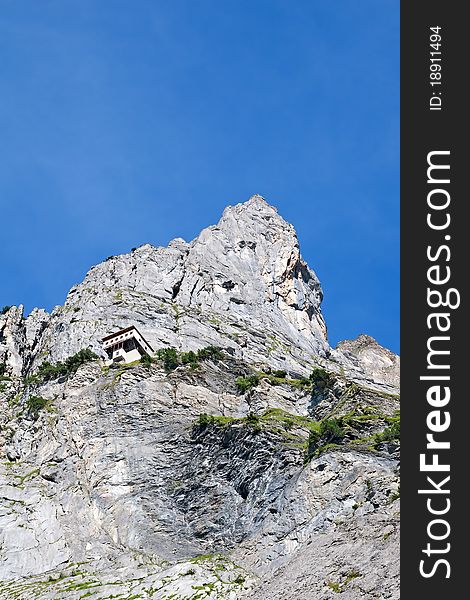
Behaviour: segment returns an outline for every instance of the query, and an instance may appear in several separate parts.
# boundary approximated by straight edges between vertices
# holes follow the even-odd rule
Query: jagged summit
[[[277,212],[277,209],[266,200],[262,195],[258,194],[253,194],[249,199],[241,203],[236,204],[235,206],[242,207],[246,207],[246,208],[257,205],[270,207],[272,209]]]
[[[238,214],[245,213],[248,215],[256,216],[257,213],[262,213],[266,216],[273,216],[278,215],[278,209],[267,201],[264,197],[258,194],[254,194],[247,200],[245,202],[239,203],[233,206],[229,206],[225,209],[226,211],[235,210]]]
[[[126,254],[112,257],[92,268],[82,282],[71,289],[63,306],[56,307],[50,316],[43,310],[34,310],[24,322],[21,309],[13,309],[3,329],[0,355],[16,374],[32,372],[43,360],[61,361],[87,346],[104,357],[100,340],[111,332],[135,325],[154,349],[171,346],[184,351],[215,345],[254,365],[266,365],[306,375],[314,362],[331,359],[333,369],[349,369],[350,376],[380,381],[397,387],[400,359],[366,336],[354,342],[345,342],[333,351],[329,346],[321,308],[323,294],[319,280],[302,258],[295,229],[261,195],[254,195],[245,202],[226,207],[218,223],[207,227],[191,243],[176,237],[165,247],[156,247],[146,243]]]
[[[247,215],[256,216],[257,213],[261,212],[265,215],[278,215],[278,209],[267,201],[264,197],[258,194],[254,194],[246,201],[233,205],[229,205],[226,207],[224,212],[233,210],[239,214],[245,213]]]
[[[87,347],[102,355],[101,339],[111,332],[134,325],[155,349],[172,346],[184,351],[211,345],[221,346],[234,355],[254,365],[267,365],[306,375],[313,363],[329,358],[341,368],[350,368],[350,376],[368,378],[397,387],[399,374],[399,358],[367,336],[360,336],[356,341],[345,341],[333,351],[329,346],[321,308],[323,294],[319,280],[302,258],[295,229],[261,195],[254,195],[245,202],[226,207],[218,223],[205,228],[191,243],[176,237],[165,247],[156,247],[146,243],[127,254],[111,257],[90,270],[82,283],[71,288],[64,305],[56,307],[50,316],[43,310],[34,310],[26,320],[22,320],[22,309],[13,309],[2,331],[3,341],[0,345],[0,355],[16,374],[31,372],[44,360],[59,361]]]
[[[224,229],[229,236],[231,232],[235,233],[241,226],[250,223],[263,223],[264,227],[269,228],[276,227],[280,223],[284,226],[290,226],[278,213],[277,208],[267,202],[262,196],[255,194],[246,201],[235,205],[229,205],[225,208],[221,217],[217,224],[209,226],[203,230],[218,231]],[[201,234],[199,234],[192,242],[188,242],[181,237],[177,237],[171,240],[168,244],[167,248],[185,248],[198,239]],[[149,248],[157,248],[149,243],[141,245],[132,252],[141,252]],[[270,218],[276,218],[279,220],[269,223]],[[234,229],[233,227],[234,221],[240,224]]]
[[[248,200],[240,204],[247,204],[251,202],[260,202],[266,204],[270,205],[269,204],[262,195],[258,194],[253,194]]]
[[[313,356],[325,356],[329,349],[324,321],[321,312],[322,291],[318,278],[302,259],[295,230],[258,194],[245,202],[225,209],[218,223],[206,228],[190,243],[176,237],[167,247],[155,247],[147,243],[127,254],[112,257],[91,269],[82,283],[70,289],[64,307],[57,307],[49,318],[37,313],[29,319],[27,326],[40,334],[34,341],[30,359],[32,366],[45,357],[51,360],[62,360],[84,347],[90,347],[96,352],[101,352],[99,340],[111,331],[135,324],[153,347],[175,346],[180,349],[194,350],[209,344],[222,346],[237,356],[255,363],[269,362],[279,367],[299,371],[308,371]]]

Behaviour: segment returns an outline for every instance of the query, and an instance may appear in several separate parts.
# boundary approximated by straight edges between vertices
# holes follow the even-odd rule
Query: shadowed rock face
[[[20,306],[0,316],[0,364],[4,364],[0,397],[0,598],[78,598],[82,597],[189,598],[335,598],[339,589],[345,598],[398,598],[398,441],[387,433],[397,421],[398,358],[366,335],[330,350],[320,309],[322,294],[318,279],[301,258],[295,231],[258,195],[245,203],[227,208],[218,224],[204,230],[191,244],[177,238],[165,249],[146,245],[94,267],[51,315],[36,309],[24,320]],[[57,380],[41,381],[30,379],[43,360],[63,360],[86,346],[100,352],[99,339],[115,329],[135,324],[155,349],[171,345],[183,352],[217,344],[223,353],[167,372],[160,361],[108,371],[96,360]],[[309,432],[318,429],[322,419],[335,419],[341,426],[340,437],[313,442]],[[327,370],[328,379],[301,379],[315,367]],[[258,372],[255,384],[244,389],[236,381]]]

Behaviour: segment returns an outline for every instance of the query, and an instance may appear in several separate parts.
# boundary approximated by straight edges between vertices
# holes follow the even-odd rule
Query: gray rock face
[[[339,343],[334,353],[340,362],[349,362],[357,369],[363,372],[370,382],[379,381],[388,384],[393,387],[398,388],[400,379],[400,357],[379,345],[374,339],[367,335],[362,334],[355,340],[346,340]]]
[[[7,372],[18,377],[28,369],[31,358],[37,350],[37,346],[46,325],[49,319],[49,315],[43,309],[34,309],[26,320],[23,317],[23,305],[18,307],[11,307],[4,315],[0,315],[0,363],[5,365]]]
[[[23,320],[21,306],[0,317],[0,363],[5,365],[0,388],[0,597],[5,598],[133,598],[186,599],[217,598],[304,599],[335,598],[339,590],[345,598],[398,598],[398,441],[389,431],[396,426],[398,358],[365,336],[330,350],[320,309],[322,294],[317,277],[302,261],[294,229],[258,196],[244,204],[226,209],[218,225],[205,229],[191,244],[177,238],[165,249],[146,245],[94,267],[51,315],[37,309]],[[44,360],[63,360],[86,346],[101,352],[99,339],[116,328],[135,324],[155,349],[171,345],[183,352],[217,344],[223,353],[166,371],[161,361],[106,370],[98,360],[83,365],[76,371],[49,381],[31,377]],[[320,429],[326,419],[337,423],[337,430]],[[315,379],[304,379],[315,366],[317,370]]]

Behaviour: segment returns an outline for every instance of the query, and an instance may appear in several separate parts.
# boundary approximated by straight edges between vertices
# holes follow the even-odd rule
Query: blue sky
[[[399,348],[399,3],[395,0],[322,1],[315,0],[53,0],[0,0],[0,236],[0,305],[23,303],[29,312],[35,305],[49,309],[63,302],[69,288],[81,280],[92,264],[146,242],[162,246],[177,235],[190,241],[204,227],[216,222],[225,206],[243,201],[256,192],[264,196],[296,227],[305,259],[319,276],[325,292],[324,309],[331,343],[366,332],[396,352]]]

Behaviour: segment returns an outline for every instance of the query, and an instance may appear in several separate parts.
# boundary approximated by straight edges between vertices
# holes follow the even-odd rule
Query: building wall
[[[140,351],[136,348],[126,352],[121,348],[113,353],[112,358],[105,361],[105,365],[108,366],[115,362],[116,358],[120,357],[124,360],[118,361],[126,364],[140,359],[142,355]]]

